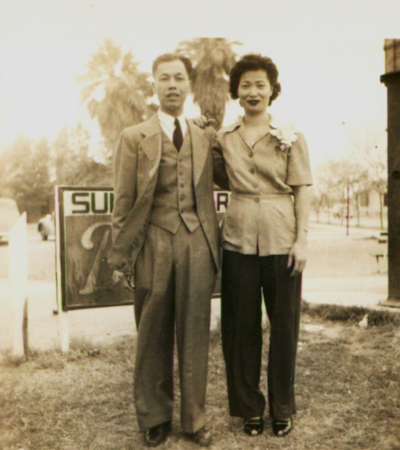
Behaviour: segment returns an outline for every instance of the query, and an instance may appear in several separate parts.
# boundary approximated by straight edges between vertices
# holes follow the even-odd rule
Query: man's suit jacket
[[[157,114],[140,124],[125,129],[122,133],[115,156],[114,165],[114,183],[115,197],[112,223],[113,245],[108,260],[109,264],[112,268],[126,273],[133,271],[133,267],[144,240],[156,185],[162,150],[162,133]],[[198,216],[212,254],[216,269],[219,269],[220,260],[218,237],[218,226],[213,197],[213,160],[211,147],[216,133],[211,129],[201,129],[188,120],[188,131],[190,135],[192,147],[193,184]]]

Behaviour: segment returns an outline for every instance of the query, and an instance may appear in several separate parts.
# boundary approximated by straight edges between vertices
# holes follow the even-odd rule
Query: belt
[[[245,202],[260,203],[267,202],[271,200],[277,200],[288,201],[288,200],[292,201],[292,194],[287,193],[281,194],[260,194],[262,195],[255,194],[250,194],[231,193],[231,201],[234,200]]]

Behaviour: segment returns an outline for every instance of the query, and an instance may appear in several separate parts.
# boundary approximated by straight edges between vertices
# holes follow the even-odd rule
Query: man
[[[154,90],[159,99],[160,109],[150,120],[123,130],[115,157],[115,204],[113,214],[113,246],[109,260],[112,267],[128,276],[133,272],[135,280],[135,317],[138,330],[134,382],[134,395],[138,421],[146,446],[156,446],[165,441],[171,428],[173,400],[173,361],[175,328],[178,353],[181,394],[181,421],[183,432],[198,445],[207,446],[211,443],[211,436],[205,425],[205,409],[211,297],[219,267],[218,226],[213,199],[213,164],[211,146],[214,133],[200,128],[185,119],[183,112],[185,100],[190,91],[191,62],[187,59],[175,54],[164,54],[153,62]]]

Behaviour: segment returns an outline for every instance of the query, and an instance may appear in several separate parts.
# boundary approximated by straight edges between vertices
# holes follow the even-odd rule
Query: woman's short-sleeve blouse
[[[297,139],[288,146],[282,146],[278,138],[268,132],[251,147],[246,143],[241,132],[242,122],[238,121],[234,124],[219,131],[217,135],[216,147],[222,152],[224,158],[232,195],[225,219],[222,236],[224,249],[236,251],[245,254],[258,254],[262,256],[277,254],[287,254],[294,242],[296,234],[296,228],[293,199],[293,186],[312,185],[312,179],[307,144],[302,134],[297,132]]]

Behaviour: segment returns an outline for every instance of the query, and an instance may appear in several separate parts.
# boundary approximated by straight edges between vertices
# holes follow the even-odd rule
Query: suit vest
[[[181,148],[179,152],[163,131],[162,136],[162,150],[157,182],[154,194],[152,208],[149,220],[151,224],[158,226],[174,234],[177,232],[177,231],[182,220],[190,232],[195,231],[200,225],[197,213],[194,192],[193,181],[192,149],[189,129],[185,137]]]

